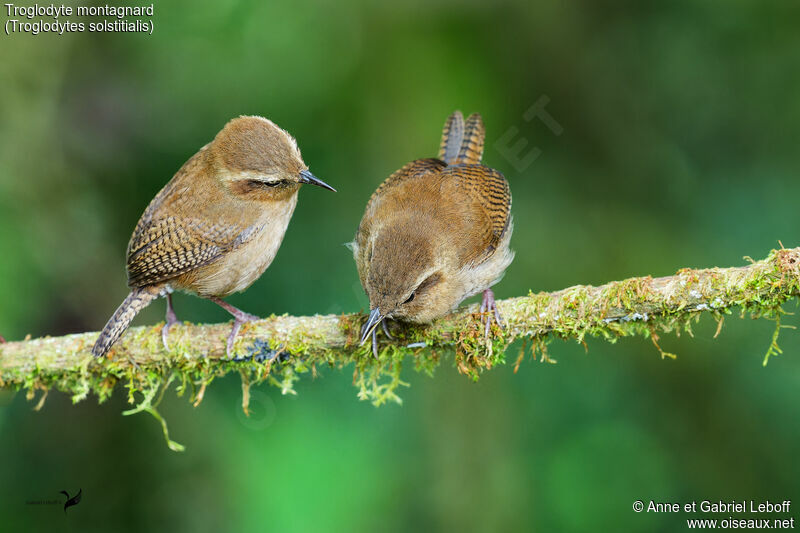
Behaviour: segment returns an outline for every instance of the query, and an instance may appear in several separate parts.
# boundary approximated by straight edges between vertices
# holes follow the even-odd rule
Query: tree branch
[[[551,293],[540,293],[496,302],[507,325],[503,330],[493,325],[490,339],[486,339],[474,304],[428,326],[393,325],[394,342],[382,338],[380,359],[374,360],[369,346],[358,346],[358,333],[365,316],[359,314],[300,317],[276,316],[244,326],[235,347],[241,361],[225,360],[225,340],[231,324],[177,325],[170,330],[170,351],[162,349],[159,325],[131,328],[102,361],[94,360],[89,351],[98,333],[87,333],[0,344],[0,388],[26,389],[31,399],[37,389],[46,392],[52,388],[70,393],[77,402],[94,391],[102,402],[119,382],[126,383],[132,404],[138,391],[143,397],[137,410],[151,410],[153,399],[173,381],[177,381],[179,395],[189,390],[196,405],[202,399],[206,386],[216,377],[237,370],[242,378],[246,411],[249,385],[266,381],[281,387],[284,393],[293,393],[293,383],[305,372],[315,374],[321,365],[340,367],[354,362],[354,382],[359,389],[359,397],[378,404],[388,400],[399,400],[394,391],[400,384],[401,364],[411,360],[418,370],[433,372],[443,349],[455,350],[455,361],[460,371],[476,378],[480,372],[503,361],[508,343],[520,337],[533,342],[533,353],[547,359],[546,342],[553,338],[574,339],[582,343],[587,335],[615,342],[618,337],[638,334],[651,338],[663,357],[669,355],[658,346],[658,333],[688,328],[702,314],[710,314],[719,321],[735,307],[753,316],[780,320],[782,303],[800,294],[800,248],[775,250],[765,259],[740,268],[682,269],[676,275],[658,278],[642,277],[613,282],[598,287],[577,286]],[[777,351],[777,332],[767,356]],[[275,348],[282,348],[283,354],[275,357]]]

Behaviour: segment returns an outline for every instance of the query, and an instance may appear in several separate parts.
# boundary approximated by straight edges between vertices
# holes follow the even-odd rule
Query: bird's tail
[[[455,111],[447,120],[443,129],[443,133],[438,158],[449,164],[480,164],[484,150],[485,130],[480,114],[474,113],[468,117],[465,124],[461,111]]]
[[[464,131],[464,120],[461,111],[455,111],[449,116],[444,125],[438,158],[448,164],[451,164],[457,158],[463,137]]]
[[[92,349],[92,354],[97,357],[103,356],[125,331],[128,327],[138,312],[148,305],[155,299],[159,297],[160,291],[159,287],[149,286],[151,287],[135,288],[132,291],[117,309],[104,327]]]

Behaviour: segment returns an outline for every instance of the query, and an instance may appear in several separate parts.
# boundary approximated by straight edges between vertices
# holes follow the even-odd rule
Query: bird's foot
[[[231,332],[228,337],[226,347],[226,354],[229,359],[233,357],[233,348],[236,336],[237,336],[243,324],[261,319],[259,317],[243,312],[240,316],[234,315],[234,323]]]
[[[423,348],[428,346],[427,342],[421,341],[423,342],[417,342],[406,345],[406,348],[412,349],[413,348]]]
[[[381,323],[384,333],[389,340],[394,340],[394,338],[391,334],[387,325],[388,319],[384,319]]]
[[[233,349],[235,339],[243,324],[250,322],[261,320],[260,317],[247,313],[224,301],[216,297],[210,297],[209,299],[230,313],[234,318],[234,323],[230,334],[227,340],[226,349],[227,358],[232,359]]]
[[[378,355],[377,326],[372,331],[370,335],[373,355],[377,361]],[[381,323],[383,331],[386,336],[389,340],[394,340],[394,338],[391,334],[386,323],[388,319],[384,319]],[[361,336],[363,337],[365,330],[366,332],[367,322],[361,327]]]
[[[370,334],[371,339],[372,351],[375,359],[378,359],[377,333],[375,327]],[[360,332],[360,336],[363,338],[364,334],[365,334],[368,323],[362,325]],[[363,339],[362,342],[363,345]]]
[[[179,322],[175,313],[172,305],[171,294],[168,294],[166,298],[167,302],[167,308],[166,312],[165,323],[162,329],[162,342],[165,350],[169,352],[169,347],[167,339],[169,331],[171,326]]]
[[[5,338],[1,335],[0,336],[0,344],[3,344],[7,342]]]
[[[485,321],[485,336],[488,342],[492,318],[494,318],[495,321],[500,328],[504,328],[504,324],[496,304],[493,292],[490,288],[483,291],[483,299],[480,307],[481,321]]]

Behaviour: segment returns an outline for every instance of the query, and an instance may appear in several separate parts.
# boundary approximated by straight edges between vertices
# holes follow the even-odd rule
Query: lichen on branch
[[[599,286],[577,286],[550,293],[540,292],[496,302],[507,326],[503,329],[493,325],[488,340],[474,304],[427,326],[391,325],[394,341],[381,336],[379,358],[373,358],[370,346],[357,344],[364,315],[273,316],[244,326],[235,346],[238,361],[225,358],[225,341],[230,324],[176,325],[170,331],[170,350],[162,348],[159,325],[131,328],[103,360],[95,360],[89,353],[98,333],[86,333],[0,344],[0,388],[25,389],[31,399],[41,390],[42,400],[51,388],[70,394],[76,403],[94,392],[102,403],[119,383],[127,388],[130,402],[159,418],[167,435],[166,424],[154,410],[169,384],[177,383],[178,395],[189,394],[195,405],[201,401],[208,385],[216,378],[237,371],[242,377],[245,412],[251,386],[266,382],[279,387],[284,394],[294,394],[294,384],[303,374],[315,375],[321,368],[354,366],[353,380],[360,398],[379,404],[400,399],[396,395],[404,363],[431,375],[446,352],[454,352],[457,369],[476,380],[480,373],[504,362],[507,345],[522,337],[531,343],[534,357],[549,360],[546,344],[553,338],[570,339],[583,343],[588,335],[614,342],[622,336],[641,335],[652,340],[661,357],[673,355],[663,351],[657,342],[660,334],[690,329],[700,315],[710,314],[722,325],[723,318],[737,310],[742,314],[776,320],[776,331],[764,361],[780,350],[777,342],[783,303],[800,294],[800,248],[773,250],[767,258],[738,268],[682,269],[673,276],[632,278]]]

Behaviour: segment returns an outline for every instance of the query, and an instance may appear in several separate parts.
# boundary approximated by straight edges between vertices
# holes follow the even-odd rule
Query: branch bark
[[[455,349],[458,369],[473,376],[504,360],[505,349],[513,339],[528,338],[546,359],[545,341],[555,337],[583,341],[587,335],[615,341],[618,337],[639,334],[651,338],[662,355],[669,355],[658,347],[658,333],[687,328],[700,314],[710,314],[720,321],[735,308],[751,315],[779,320],[784,302],[800,294],[800,248],[773,250],[766,259],[737,268],[683,269],[673,276],[632,278],[599,286],[577,286],[551,293],[540,293],[498,301],[497,305],[508,326],[503,330],[493,326],[490,338],[486,339],[474,304],[427,326],[393,325],[395,340],[381,339],[381,357],[375,361],[368,346],[358,346],[358,331],[365,316],[358,314],[299,317],[276,316],[244,326],[236,345],[237,354],[246,361],[225,360],[225,340],[230,324],[176,325],[170,330],[170,351],[162,349],[159,325],[131,328],[103,360],[95,361],[89,353],[97,332],[0,344],[0,388],[26,389],[32,398],[34,391],[54,388],[71,394],[76,402],[93,391],[104,401],[119,381],[127,382],[131,402],[137,391],[152,399],[155,391],[178,378],[178,393],[190,390],[196,402],[200,401],[208,382],[231,371],[240,371],[246,393],[251,384],[267,381],[280,386],[287,393],[301,373],[314,372],[323,364],[340,367],[354,362],[354,381],[360,388],[359,396],[377,403],[397,398],[394,392],[400,384],[400,366],[410,358],[418,369],[432,371],[439,361],[442,348]],[[270,348],[283,348],[283,355],[275,358]]]

